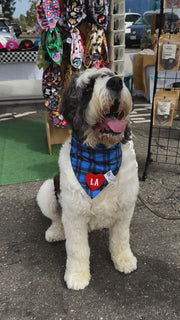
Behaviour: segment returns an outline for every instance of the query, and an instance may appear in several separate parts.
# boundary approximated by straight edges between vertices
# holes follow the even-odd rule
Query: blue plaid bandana
[[[94,149],[85,145],[80,142],[74,134],[72,134],[71,146],[70,155],[72,167],[75,175],[79,182],[83,188],[92,199],[99,194],[102,189],[106,186],[113,180],[114,180],[119,170],[121,165],[122,158],[121,143],[116,144],[110,148],[106,148],[104,145],[100,144]]]

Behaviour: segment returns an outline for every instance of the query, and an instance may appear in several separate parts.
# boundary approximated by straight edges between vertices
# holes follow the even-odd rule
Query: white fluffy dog
[[[68,288],[77,290],[85,288],[89,284],[90,278],[90,268],[89,263],[90,251],[88,243],[88,231],[98,229],[109,228],[109,247],[112,260],[116,269],[121,272],[129,273],[137,268],[137,261],[131,250],[129,242],[129,229],[139,189],[136,158],[129,132],[127,119],[132,107],[131,95],[120,78],[107,68],[103,68],[99,70],[91,69],[80,72],[72,77],[64,91],[62,99],[62,111],[65,118],[72,130],[72,141],[66,141],[60,151],[59,162],[60,174],[53,179],[45,181],[38,192],[37,199],[38,204],[43,214],[52,220],[52,224],[46,232],[45,237],[48,242],[66,240],[67,263],[66,264],[65,279]]]

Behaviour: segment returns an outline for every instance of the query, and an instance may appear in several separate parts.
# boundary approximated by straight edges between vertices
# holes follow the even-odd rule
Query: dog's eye
[[[102,74],[101,77],[102,78],[106,77],[108,75],[106,74]]]
[[[86,85],[85,91],[88,92],[92,92],[94,87],[95,80],[93,80],[95,79],[91,80],[87,86]]]
[[[93,87],[91,86],[87,86],[89,87],[86,87],[85,91],[88,92],[89,92],[93,91]]]

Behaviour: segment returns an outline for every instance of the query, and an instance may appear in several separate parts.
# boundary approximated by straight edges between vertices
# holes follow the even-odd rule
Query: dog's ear
[[[132,140],[132,133],[131,128],[129,123],[127,123],[126,126],[124,133],[124,136],[121,141],[124,145],[125,144],[129,141]]]
[[[65,88],[63,92],[61,104],[61,111],[65,120],[66,120],[69,126],[79,139],[83,140],[85,130],[87,129],[87,124],[85,120],[85,113],[87,101],[83,101],[83,92],[82,88],[78,85],[77,84],[77,80],[81,74],[80,72],[74,74]]]
[[[76,73],[72,75],[67,85],[64,89],[62,94],[61,107],[61,111],[65,120],[67,121],[70,126],[72,125],[72,121],[75,115],[76,110],[75,108],[77,104],[78,95],[77,93],[76,82],[78,75]]]

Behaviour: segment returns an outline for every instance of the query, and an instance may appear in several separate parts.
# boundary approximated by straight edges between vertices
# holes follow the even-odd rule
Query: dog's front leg
[[[88,243],[88,226],[86,217],[81,216],[77,216],[72,220],[64,213],[62,219],[64,227],[66,240],[66,246],[67,258],[65,276],[64,278],[67,284],[67,288],[76,290],[83,289],[89,284],[90,278],[89,261],[90,251]]]
[[[122,220],[117,220],[114,225],[110,228],[109,233],[109,242],[110,240],[109,246],[112,260],[113,260],[115,268],[116,269],[121,272],[128,273],[132,272],[132,271],[136,270],[137,266],[137,260],[135,256],[133,254],[130,247],[129,240],[129,231],[130,221],[131,219],[127,217],[126,218],[126,214]]]

